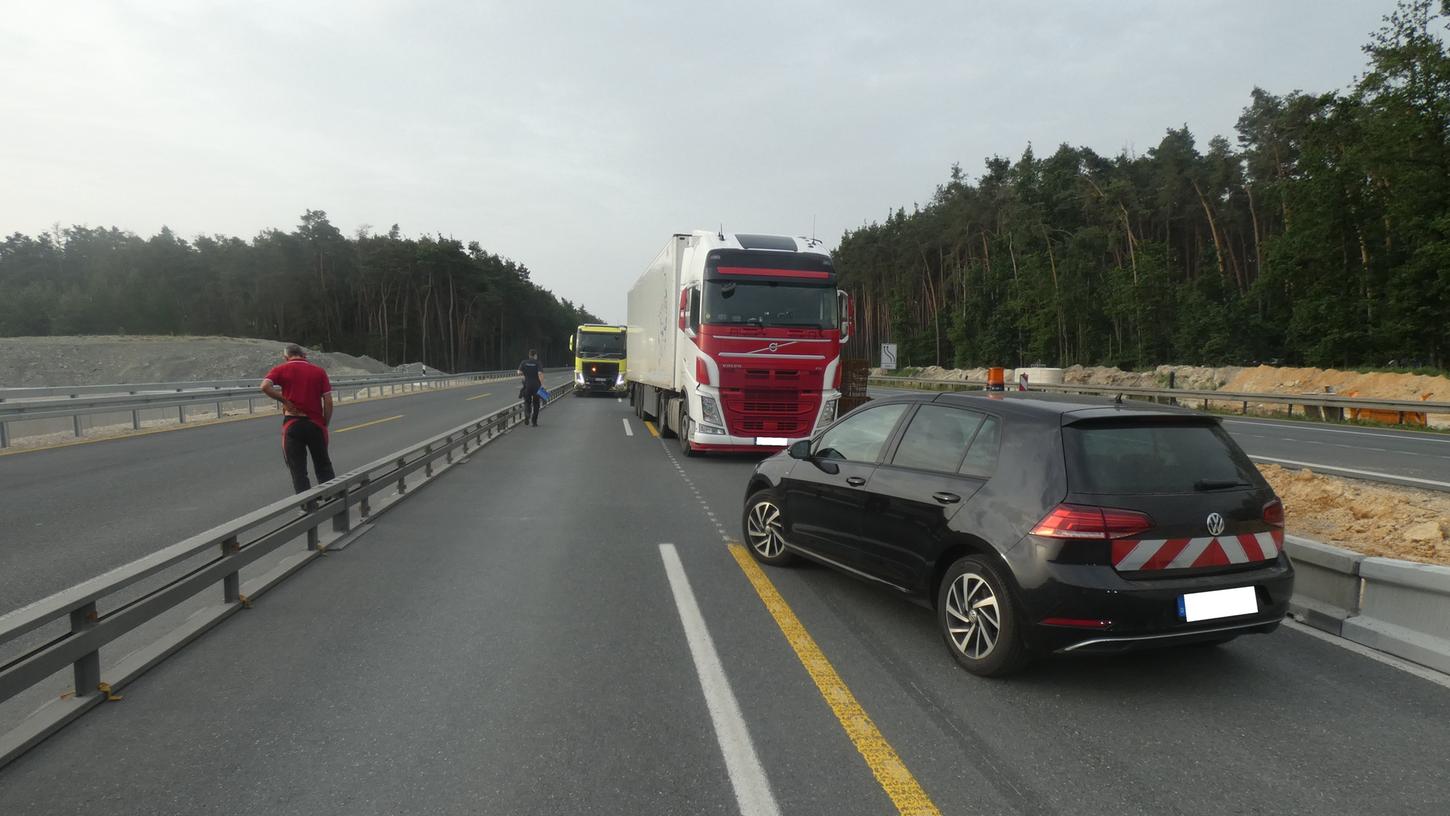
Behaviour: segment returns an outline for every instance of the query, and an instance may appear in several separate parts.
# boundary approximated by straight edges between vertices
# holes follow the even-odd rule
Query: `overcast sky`
[[[473,240],[529,266],[537,282],[613,321],[623,321],[628,286],[673,232],[723,225],[727,231],[807,234],[812,227],[833,246],[844,231],[929,198],[955,161],[975,177],[989,154],[1017,157],[1029,140],[1042,155],[1066,140],[1108,154],[1146,151],[1170,128],[1187,123],[1201,143],[1231,130],[1254,84],[1276,92],[1343,89],[1365,68],[1361,47],[1391,0],[1025,1],[692,3],[498,2],[275,1],[77,2],[19,0],[0,15],[0,233],[39,233],[56,223],[119,227],[149,236],[165,224],[184,236],[295,227],[304,208],[322,209],[347,234],[364,225]]]

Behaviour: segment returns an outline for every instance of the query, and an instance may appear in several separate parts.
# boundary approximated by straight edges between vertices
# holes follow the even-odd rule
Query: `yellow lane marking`
[[[875,777],[901,814],[913,816],[939,816],[940,812],[895,751],[873,722],[777,589],[741,544],[730,543],[730,552],[752,585],[851,740],[870,767]]]
[[[404,415],[397,415],[371,421],[348,427],[335,430],[331,433],[342,433],[369,427],[383,423],[396,420],[403,418]]]
[[[467,402],[479,399],[486,397],[491,396],[491,393],[484,393],[465,398]]]
[[[643,422],[647,429],[653,437],[657,438],[659,437],[659,433],[653,423],[647,420]]]

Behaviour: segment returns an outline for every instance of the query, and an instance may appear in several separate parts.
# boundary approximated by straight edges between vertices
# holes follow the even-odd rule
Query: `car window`
[[[1238,447],[1216,423],[1124,423],[1070,426],[1064,429],[1070,488],[1075,491],[1108,494],[1142,494],[1187,493],[1205,486],[1231,487],[1239,484],[1255,486],[1261,484],[1256,469]]]
[[[980,413],[937,405],[923,405],[911,420],[892,459],[893,465],[951,473],[956,472],[968,447],[984,418]]]
[[[1001,422],[998,418],[989,416],[985,419],[972,442],[967,454],[958,471],[963,475],[985,478],[990,478],[996,467],[1000,442],[1000,434]]]
[[[909,406],[905,404],[891,404],[866,409],[851,415],[824,433],[818,441],[814,450],[815,455],[823,458],[862,462],[875,462],[899,419]]]

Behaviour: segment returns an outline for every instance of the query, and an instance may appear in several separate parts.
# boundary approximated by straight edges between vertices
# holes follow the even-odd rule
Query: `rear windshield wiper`
[[[1252,485],[1245,481],[1236,479],[1203,479],[1195,482],[1193,486],[1195,491],[1207,491],[1224,489],[1238,487],[1251,487]]]

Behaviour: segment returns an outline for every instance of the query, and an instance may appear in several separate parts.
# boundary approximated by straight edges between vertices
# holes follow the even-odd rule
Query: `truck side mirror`
[[[811,458],[811,448],[812,440],[808,439],[803,439],[792,444],[788,449],[788,454],[791,458],[801,460],[807,460]]]
[[[843,290],[837,290],[838,308],[840,323],[840,341],[843,346],[851,339],[854,327],[854,301],[850,294]]]

